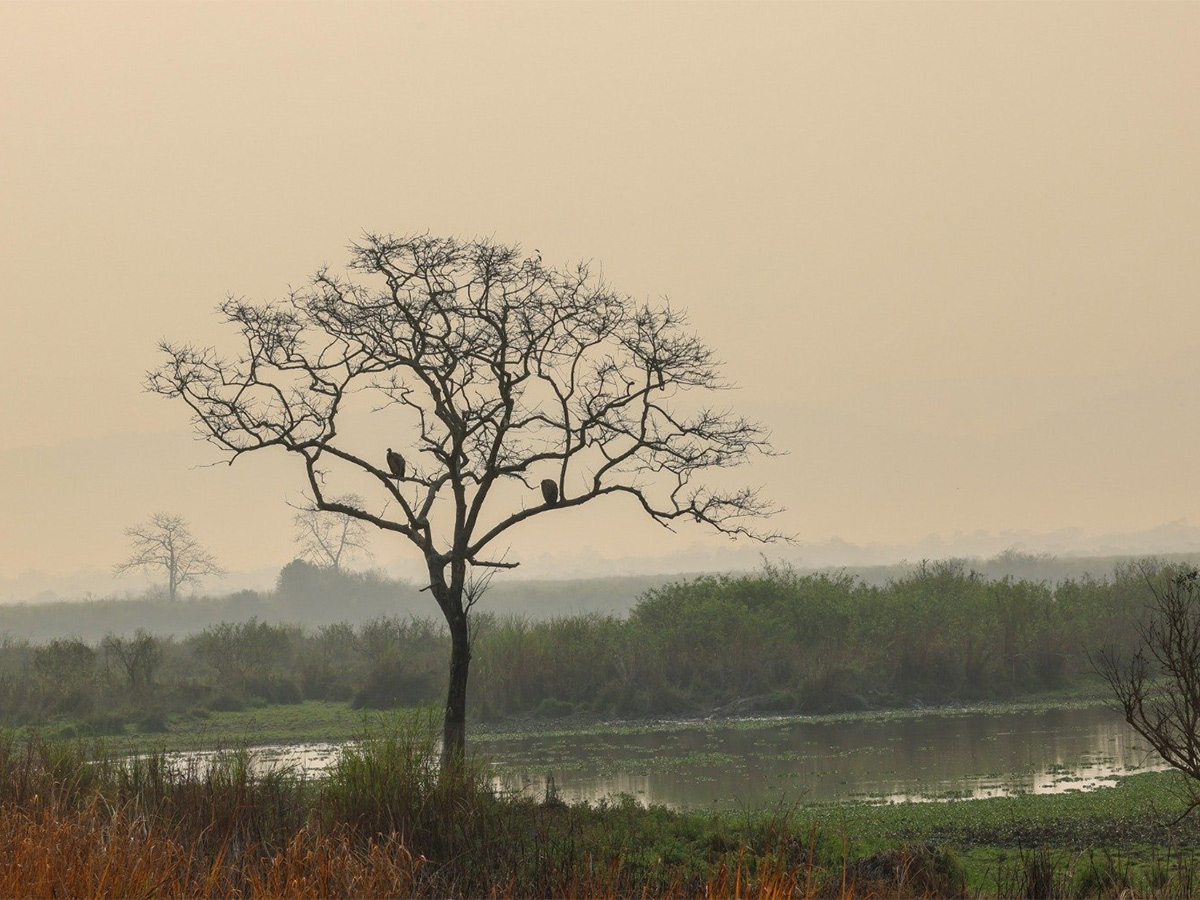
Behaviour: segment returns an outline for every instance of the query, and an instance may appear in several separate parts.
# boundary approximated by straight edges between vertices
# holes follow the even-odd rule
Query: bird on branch
[[[403,481],[405,477],[406,465],[404,458],[389,447],[386,456],[388,466],[393,476],[399,481]]]
[[[558,500],[558,488],[556,482],[549,478],[541,480],[541,490],[546,504],[552,506],[556,504]]]

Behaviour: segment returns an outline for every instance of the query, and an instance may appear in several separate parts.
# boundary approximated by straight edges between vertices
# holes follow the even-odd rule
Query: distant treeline
[[[381,616],[436,617],[438,613],[428,593],[420,592],[422,586],[373,571],[332,571],[297,559],[282,568],[273,591],[240,590],[232,594],[190,597],[173,603],[154,590],[139,598],[115,598],[0,605],[0,636],[42,642],[56,638],[76,638],[95,644],[111,632],[126,634],[140,628],[157,635],[183,638],[223,622],[261,621],[318,628],[343,621],[358,625]],[[648,591],[696,579],[698,575],[663,575],[659,574],[549,580],[497,579],[478,608],[498,616],[518,616],[541,620],[595,613],[627,617]],[[1100,577],[1139,561],[1139,557],[1060,557],[1009,550],[989,559],[955,559],[944,561],[992,581],[1004,580],[1042,582],[1052,587],[1065,582],[1081,582]],[[848,577],[861,586],[884,587],[915,575],[929,562],[906,563],[837,569],[813,569],[774,564],[800,576],[823,575],[836,580]],[[1157,565],[1200,565],[1200,553],[1156,557]]]
[[[252,619],[283,624],[298,624],[313,628],[345,621],[360,624],[380,616],[423,617],[439,614],[429,594],[420,592],[421,586],[374,571],[335,571],[296,560],[282,568],[273,591],[243,590],[223,596],[198,596],[171,602],[156,594],[139,598],[101,599],[21,604],[0,604],[0,635],[37,641],[69,637],[95,643],[111,631],[125,633],[141,628],[159,635],[187,636],[223,622],[244,622]],[[598,611],[626,614],[645,590],[668,583],[674,576],[658,575],[534,581],[517,580],[497,581],[487,595],[486,605],[492,610],[538,618]]]
[[[544,619],[482,614],[475,616],[471,701],[476,717],[583,714],[601,716],[774,712],[825,712],[1010,697],[1062,687],[1089,669],[1088,653],[1108,646],[1128,653],[1137,635],[1133,626],[1152,598],[1152,584],[1169,576],[1178,566],[1156,561],[1120,564],[1109,574],[1056,582],[987,578],[957,561],[921,564],[908,574],[877,586],[848,574],[807,574],[768,564],[754,574],[700,577],[646,590],[628,616],[593,613]],[[184,637],[114,631],[98,642],[66,637],[39,643],[9,637],[0,642],[0,724],[48,724],[65,719],[95,733],[122,733],[130,725],[148,731],[165,729],[173,715],[205,716],[209,710],[322,698],[375,708],[439,701],[445,684],[448,640],[439,621],[425,617],[378,616],[361,623],[339,622],[313,627],[251,619],[221,622]],[[323,602],[345,612],[345,602],[332,591]],[[308,586],[329,573],[302,572]]]

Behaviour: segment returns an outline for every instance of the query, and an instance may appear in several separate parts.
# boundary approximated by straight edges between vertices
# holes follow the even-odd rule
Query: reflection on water
[[[674,806],[756,807],[793,802],[823,802],[852,799],[880,802],[931,801],[1087,790],[1115,784],[1115,776],[1163,766],[1114,712],[1100,708],[988,715],[936,716],[841,722],[789,719],[729,724],[697,723],[695,729],[571,737],[530,737],[489,742],[484,750],[506,767],[495,781],[504,789],[541,796],[550,772],[562,798],[595,800],[618,793],[631,794],[641,802]]]
[[[550,774],[562,799],[595,801],[624,793],[644,803],[697,807],[752,808],[784,803],[855,799],[876,802],[931,801],[1084,790],[1113,785],[1115,776],[1162,766],[1115,713],[1100,708],[1001,714],[944,715],[838,722],[786,719],[649,726],[635,733],[534,734],[515,738],[478,738],[477,748],[497,764],[496,787],[504,791],[542,797]],[[255,748],[254,764],[265,769],[287,765],[308,775],[319,775],[336,760],[340,746],[329,743]],[[204,762],[207,754],[180,754],[179,759]]]
[[[316,777],[323,774],[334,765],[344,745],[331,743],[304,743],[300,744],[255,746],[249,750],[250,768],[259,773],[287,769],[297,774]],[[168,759],[182,766],[196,766],[202,769],[208,766],[215,758],[229,755],[228,751],[189,751],[166,754]]]

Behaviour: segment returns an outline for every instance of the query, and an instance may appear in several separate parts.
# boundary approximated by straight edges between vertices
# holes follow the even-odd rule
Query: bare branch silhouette
[[[300,551],[299,556],[319,567],[341,572],[343,564],[358,556],[371,558],[368,526],[360,519],[328,512],[311,506],[300,508],[293,518],[295,529],[295,541]],[[364,505],[363,499],[355,494],[338,498],[338,502],[357,507]]]
[[[166,575],[169,600],[176,601],[178,589],[186,583],[197,581],[204,576],[221,576],[225,570],[217,564],[214,556],[196,541],[182,517],[165,513],[156,513],[146,522],[126,529],[125,533],[131,540],[133,550],[129,558],[113,567],[114,574],[120,575],[133,570],[161,571]]]
[[[1146,575],[1155,600],[1147,618],[1137,626],[1141,646],[1127,661],[1111,650],[1101,651],[1092,663],[1109,685],[1128,723],[1167,764],[1188,776],[1186,806],[1173,825],[1200,806],[1200,638],[1200,572],[1193,568],[1175,571],[1164,587]]]
[[[399,535],[423,554],[432,592],[449,625],[453,645],[445,737],[447,753],[462,750],[469,651],[467,591],[471,568],[509,568],[517,565],[485,554],[513,527],[533,517],[606,499],[623,500],[666,528],[692,521],[730,536],[770,541],[787,537],[755,526],[775,509],[754,488],[725,489],[703,481],[704,476],[773,452],[763,426],[701,402],[702,396],[726,389],[714,352],[688,331],[685,317],[671,306],[642,303],[613,290],[584,265],[558,270],[512,246],[423,235],[368,235],[353,246],[347,275],[321,268],[308,285],[279,302],[258,305],[230,296],[219,311],[241,335],[241,353],[229,357],[187,344],[162,343],[163,364],[148,375],[148,389],[188,404],[199,435],[222,449],[231,462],[246,453],[275,447],[298,458],[317,509],[346,516]],[[366,415],[395,427],[395,449],[368,445],[342,425]],[[382,507],[330,494],[325,482],[351,473],[386,501]]]

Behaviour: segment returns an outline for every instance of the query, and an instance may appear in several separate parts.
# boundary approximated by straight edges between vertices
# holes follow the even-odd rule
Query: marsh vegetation
[[[326,777],[314,780],[288,768],[257,769],[245,750],[228,751],[200,765],[176,765],[160,752],[116,758],[102,744],[0,739],[0,890],[6,896],[182,895],[187,896],[734,896],[738,897],[1191,896],[1197,884],[1200,835],[1191,821],[1167,830],[1160,821],[1180,804],[1169,774],[1125,777],[1115,788],[1088,794],[1032,796],[942,804],[796,805],[733,812],[677,811],[620,798],[592,803],[567,803],[550,790],[540,797],[515,797],[495,791],[488,765],[473,759],[446,770],[438,765],[435,721],[375,731],[339,754]]]
[[[468,699],[475,722],[518,716],[586,719],[839,712],[1019,698],[1090,683],[1089,649],[1102,647],[1130,653],[1138,636],[1132,625],[1153,597],[1149,584],[1175,571],[1169,564],[1119,565],[1106,575],[1043,581],[985,578],[960,561],[927,563],[878,585],[845,573],[802,574],[785,566],[766,565],[754,574],[698,577],[648,588],[626,615],[598,612],[543,618],[475,613],[473,653],[476,681]],[[230,616],[178,635],[142,630],[91,637],[59,637],[39,642],[8,636],[0,646],[0,723],[112,735],[183,727],[214,711],[325,701],[375,709],[439,702],[446,683],[449,634],[431,618],[374,615],[359,621],[331,621],[331,611],[375,610],[391,591],[412,591],[376,576],[334,572],[295,562],[284,569],[274,595],[243,594],[214,602]],[[173,606],[182,622],[214,611],[213,603]],[[8,614],[17,627],[39,609],[28,606]],[[322,624],[301,625],[316,608],[325,614]],[[55,605],[42,612],[63,619],[71,611]]]
[[[754,574],[686,579],[647,588],[626,615],[599,612],[541,618],[480,614],[476,627],[473,745],[487,755],[448,769],[438,764],[435,727],[394,729],[415,720],[403,708],[437,703],[446,677],[446,632],[430,619],[374,615],[355,622],[297,623],[315,610],[348,609],[395,586],[383,579],[292,564],[273,593],[221,600],[240,615],[174,634],[147,631],[35,641],[7,638],[0,650],[0,715],[4,717],[2,832],[11,835],[0,891],[11,894],[176,893],[192,895],[736,895],[741,896],[1192,895],[1200,837],[1190,819],[1165,830],[1164,817],[1188,802],[1169,773],[1127,774],[1139,766],[1116,714],[1104,709],[1085,651],[1098,645],[1129,652],[1153,582],[1177,571],[1168,564],[1116,566],[1108,575],[1042,580],[985,577],[961,562],[926,563],[876,584],[846,573],[803,573],[770,564]],[[322,775],[286,765],[257,766],[252,743],[331,740]],[[974,761],[975,787],[945,775],[956,746]],[[671,795],[660,787],[685,774],[710,792]],[[216,744],[242,748],[190,758],[165,751]],[[1104,789],[1086,793],[1089,763],[1103,768]],[[69,862],[57,866],[38,849],[53,844]],[[1038,763],[1029,754],[1040,739],[1051,751]],[[1035,794],[1042,776],[1059,794]],[[905,797],[959,802],[906,803]]]

